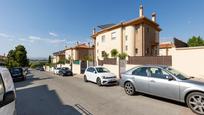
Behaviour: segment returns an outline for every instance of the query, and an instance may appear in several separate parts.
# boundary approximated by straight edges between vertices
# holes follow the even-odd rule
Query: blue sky
[[[139,17],[138,16],[139,4],[139,0],[0,0],[0,56],[12,49],[19,44],[23,44],[27,48],[29,57],[46,57],[56,51],[63,49],[67,45],[68,47],[72,45],[77,41],[84,42],[90,41],[90,35],[94,26],[100,25],[108,23],[118,23],[122,21],[125,21]],[[167,41],[174,37],[180,38],[185,41],[190,37],[194,35],[198,36],[199,35],[204,38],[204,22],[203,24],[204,16],[204,0],[143,0],[144,12],[145,16],[151,18],[151,13],[156,10],[157,14],[157,21],[162,29],[160,36],[160,41]]]

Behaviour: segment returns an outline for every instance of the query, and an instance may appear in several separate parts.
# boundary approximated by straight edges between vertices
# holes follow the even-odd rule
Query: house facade
[[[76,46],[65,49],[65,58],[68,60],[84,60],[88,58],[90,59],[91,57],[93,60],[94,48],[94,47],[84,44],[86,43],[82,44],[77,43],[77,44]]]
[[[99,31],[93,30],[92,38],[93,38],[95,45],[95,60],[101,60],[103,59],[102,55],[104,51],[105,52],[108,53],[110,58],[110,53],[112,49],[117,49],[119,53],[120,53],[124,52],[128,54],[128,56],[155,56],[159,55],[159,34],[161,30],[159,26],[156,22],[156,13],[152,13],[152,18],[151,20],[144,16],[143,13],[143,7],[144,6],[140,5],[139,13],[139,17],[135,19],[126,22],[122,22],[118,24],[114,25],[111,24],[107,25],[99,26],[100,30]]]
[[[65,50],[61,50],[63,51],[60,51],[53,53],[52,63],[56,63],[55,64],[61,61],[61,60],[65,60]]]

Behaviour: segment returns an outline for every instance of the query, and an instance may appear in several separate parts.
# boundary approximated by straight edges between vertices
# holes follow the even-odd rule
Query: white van
[[[7,68],[1,67],[0,68],[0,115],[16,115],[16,111],[15,104],[16,96],[15,91],[14,84],[9,71]]]

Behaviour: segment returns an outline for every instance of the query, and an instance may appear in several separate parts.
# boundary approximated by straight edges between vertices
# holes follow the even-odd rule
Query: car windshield
[[[190,78],[191,77],[189,77],[186,75],[174,69],[170,68],[164,68],[167,70],[172,74],[178,78],[178,79],[182,80],[186,80]]]
[[[22,69],[18,68],[14,68],[10,70],[10,73],[13,74],[21,74],[22,73]]]
[[[96,72],[101,73],[107,73],[111,72],[107,69],[102,67],[99,67],[95,69],[98,71]]]
[[[61,68],[64,70],[69,70],[69,68]]]

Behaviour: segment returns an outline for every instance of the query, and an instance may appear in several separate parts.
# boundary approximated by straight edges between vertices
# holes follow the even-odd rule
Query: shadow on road
[[[50,77],[46,77],[42,78],[36,77],[31,73],[26,76],[26,80],[24,81],[16,81],[14,82],[15,86],[15,88],[25,87],[26,86],[34,84],[31,82],[35,81],[44,80],[50,79],[54,79]]]
[[[164,98],[151,95],[142,93],[138,93],[134,96],[139,96],[139,95],[143,96],[157,100],[162,101],[169,103],[170,103],[182,106],[188,108],[186,104],[184,103],[183,103],[176,101]]]
[[[55,90],[49,90],[46,84],[41,86],[34,87],[30,88],[22,89],[16,91],[17,95],[17,105],[16,103],[17,113],[19,115],[82,115],[80,112],[73,107],[69,105],[65,105],[63,104]]]

